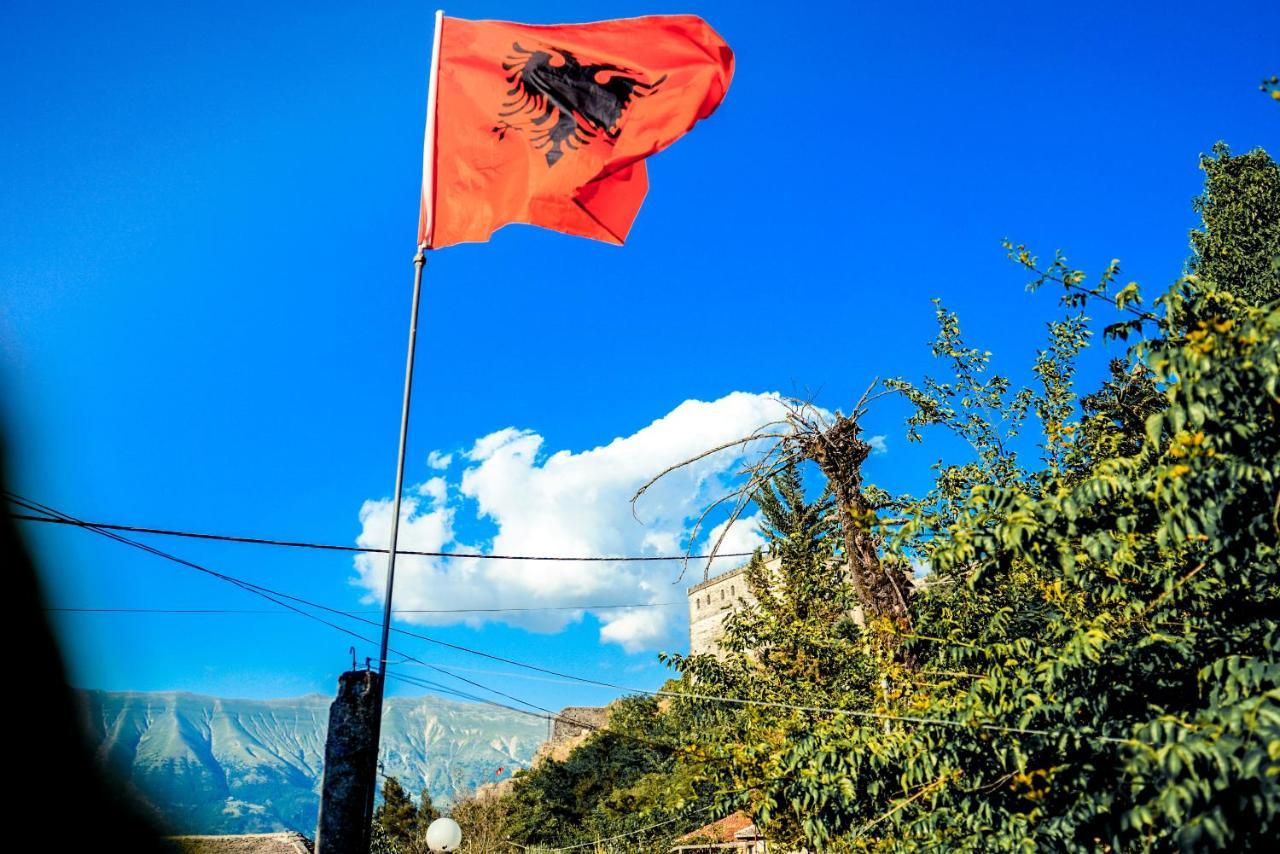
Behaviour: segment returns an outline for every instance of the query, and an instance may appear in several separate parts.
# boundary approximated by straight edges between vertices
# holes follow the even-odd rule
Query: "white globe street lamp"
[[[436,819],[430,824],[427,830],[426,837],[427,844],[432,852],[452,852],[458,850],[462,840],[462,832],[460,827],[453,819],[446,817]]]

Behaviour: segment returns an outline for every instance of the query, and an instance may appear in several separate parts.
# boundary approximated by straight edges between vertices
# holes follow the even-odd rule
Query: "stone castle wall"
[[[608,721],[608,707],[566,707],[554,718],[550,741],[553,746],[593,731],[606,725]]]
[[[688,599],[690,630],[689,649],[690,655],[707,654],[717,655],[720,651],[719,642],[722,635],[725,619],[733,612],[742,607],[755,605],[757,601],[749,590],[743,566],[703,582],[689,589]]]
[[[751,593],[746,578],[744,565],[696,585],[688,590],[689,623],[689,655],[708,654],[717,655],[722,651],[719,644],[727,616],[744,607],[752,607],[758,604],[758,599]],[[773,574],[771,584],[780,584],[780,558],[766,559],[765,567]],[[855,607],[847,613],[859,626],[864,621],[861,607]],[[924,583],[912,578],[912,586],[919,587]]]

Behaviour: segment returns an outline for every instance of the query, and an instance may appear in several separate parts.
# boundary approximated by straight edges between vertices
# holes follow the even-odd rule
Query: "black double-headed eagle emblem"
[[[553,167],[566,153],[600,140],[612,145],[621,131],[621,122],[632,100],[654,94],[666,78],[666,74],[652,82],[643,82],[632,70],[609,64],[583,64],[569,51],[553,48],[528,50],[513,42],[514,53],[502,65],[511,87],[499,113],[499,122],[491,129],[502,140],[509,131],[528,131],[530,143],[538,150],[544,150],[548,167]]]

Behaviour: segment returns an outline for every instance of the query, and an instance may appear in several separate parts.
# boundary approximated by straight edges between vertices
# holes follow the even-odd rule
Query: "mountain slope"
[[[146,802],[169,830],[186,833],[236,833],[295,830],[312,836],[318,810],[324,744],[330,698],[318,695],[266,701],[225,699],[175,692],[154,693],[81,691],[91,738],[102,760],[120,780]],[[501,709],[425,696],[388,698],[384,712],[382,761],[384,773],[398,777],[412,793],[426,786],[435,802],[441,804],[527,764],[546,735],[546,723]]]

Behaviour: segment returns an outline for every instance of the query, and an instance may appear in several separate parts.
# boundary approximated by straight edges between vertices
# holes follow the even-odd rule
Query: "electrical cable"
[[[561,672],[440,640],[429,636],[393,627],[393,631],[451,649],[530,670],[629,693],[660,697],[814,713],[832,714],[877,720],[964,729],[972,728],[1001,733],[1053,737],[1069,737],[1108,743],[1132,745],[1134,740],[1096,734],[1022,727],[1013,727],[989,723],[975,723],[919,716],[910,716],[843,708],[815,706],[684,692],[654,691],[630,687]],[[221,579],[367,642],[371,642],[356,633],[274,598],[290,599],[312,607],[372,625],[381,625],[352,613],[329,607],[221,573],[103,529],[93,524],[75,521],[79,526]],[[398,655],[456,679],[547,713],[553,712],[395,650]],[[5,493],[22,506],[70,520],[74,517],[11,493]]]
[[[570,606],[517,607],[503,608],[412,609],[392,609],[395,614],[454,614],[532,612],[545,611],[577,611],[677,606],[687,604],[682,602],[661,602],[657,603],[613,604],[589,604]],[[131,607],[71,607],[51,606],[43,609],[48,612],[71,613],[167,614],[282,614],[276,609],[187,609]],[[381,614],[382,610],[346,611],[350,614]]]
[[[389,550],[385,548],[356,546],[218,534],[110,523],[90,522],[72,518],[57,518],[10,512],[10,517],[23,521],[90,527],[105,530],[227,542],[355,553],[387,554]],[[709,559],[713,556],[708,554],[641,556],[555,556],[515,555],[397,549],[397,555],[495,560],[567,562],[649,562]],[[736,553],[716,553],[715,558],[737,558],[752,557],[752,552]],[[13,493],[6,493],[12,499]]]
[[[314,620],[366,643],[375,644],[372,640],[344,627],[281,600],[290,599],[317,608],[375,625],[379,624],[322,605],[225,574],[169,553],[94,526],[86,524],[80,526],[95,533],[207,574],[273,602],[296,613]],[[487,691],[543,711],[549,711],[521,699],[444,670],[402,651],[391,649],[395,654]],[[73,518],[55,509],[9,493],[11,500],[16,500],[31,509],[69,519]]]
[[[699,815],[711,812],[715,806],[708,806],[685,815],[678,816],[633,830],[583,843],[561,847],[525,846],[514,843],[523,850],[541,852],[556,852],[577,850],[596,847],[603,843],[610,842],[638,835],[660,827],[678,822],[695,815]]]

